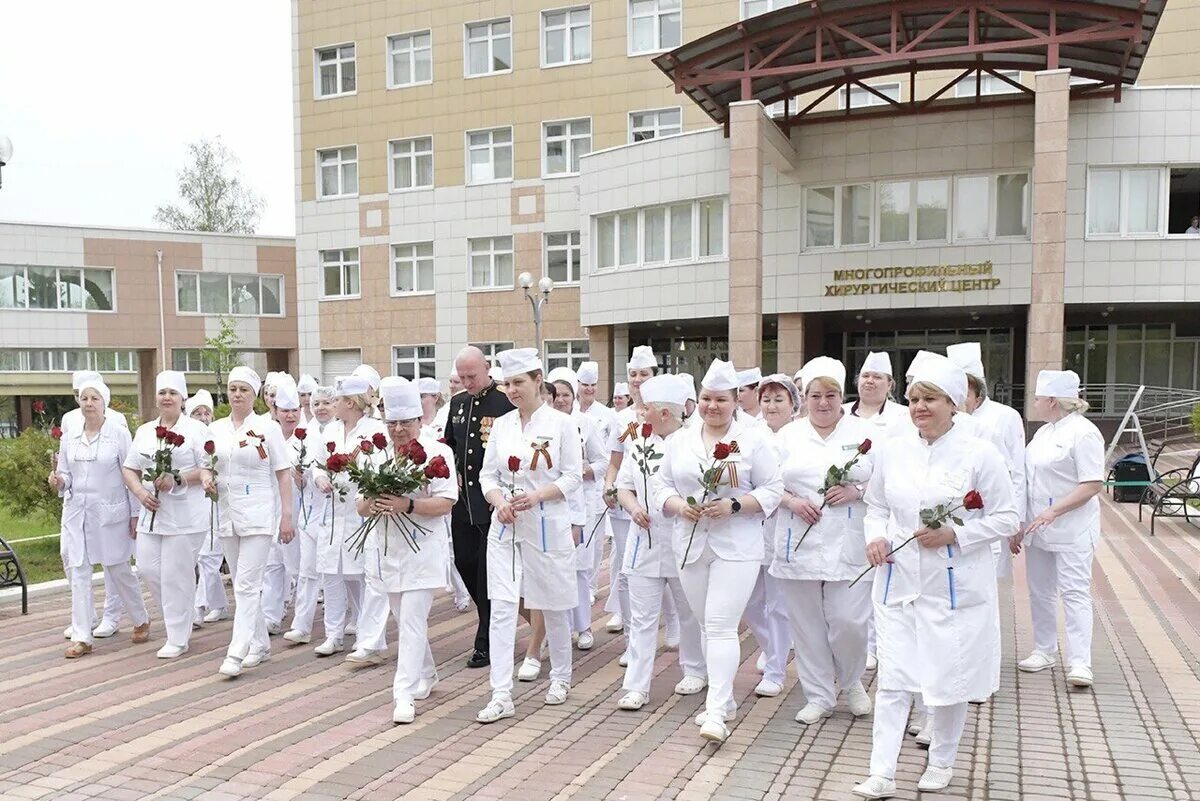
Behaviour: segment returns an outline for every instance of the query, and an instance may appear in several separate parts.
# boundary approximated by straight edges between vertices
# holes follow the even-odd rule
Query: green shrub
[[[29,427],[16,438],[0,442],[0,486],[3,490],[0,494],[0,505],[15,516],[26,516],[36,513],[43,513],[57,520],[61,515],[62,502],[57,493],[50,488],[47,481],[59,443],[46,431],[36,427]]]
[[[1200,405],[1194,407],[1191,417],[1191,426],[1194,433],[1198,436],[1200,436]]]

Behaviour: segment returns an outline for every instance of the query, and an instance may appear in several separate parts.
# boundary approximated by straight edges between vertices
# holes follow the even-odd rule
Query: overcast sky
[[[204,0],[200,2],[129,0],[102,2],[16,0],[4,3],[0,17],[0,133],[11,138],[15,152],[11,164],[3,169],[3,187],[0,191],[0,220],[157,228],[152,218],[157,205],[176,199],[176,173],[185,161],[187,143],[219,135],[240,160],[242,177],[266,202],[259,233],[292,235],[294,227],[290,4],[287,0]]]

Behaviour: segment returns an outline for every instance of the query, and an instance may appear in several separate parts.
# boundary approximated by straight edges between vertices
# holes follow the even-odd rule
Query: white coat
[[[864,421],[873,427],[874,431],[872,435],[873,441],[887,439],[901,426],[908,422],[911,427],[909,410],[906,405],[892,400],[885,400],[879,412],[870,418],[859,418],[857,413],[858,407],[858,401],[843,403],[843,410],[847,416],[853,416]]]
[[[741,511],[719,520],[702,519],[693,532],[693,523],[680,516],[675,517],[674,548],[688,564],[698,559],[708,544],[717,557],[730,561],[762,561],[765,551],[762,529],[764,522],[778,507],[783,492],[779,461],[761,426],[755,423],[741,425],[735,420],[720,441],[729,444],[736,442],[739,451],[724,462],[725,466],[715,495],[710,495],[708,501],[753,495],[762,507],[762,512]],[[703,426],[692,429],[684,428],[670,438],[655,482],[656,503],[662,507],[670,497],[677,496],[686,500],[690,495],[699,503],[703,496],[702,473],[714,464],[712,449],[703,442]],[[731,487],[729,465],[736,468],[737,484]]]
[[[276,471],[292,469],[292,460],[278,423],[266,415],[249,414],[236,429],[231,415],[214,421],[208,428],[215,448],[218,496],[217,522],[219,536],[277,536],[281,517],[280,499]]]
[[[358,576],[363,574],[363,556],[346,543],[364,519],[357,513],[356,504],[357,487],[343,471],[331,477],[335,489],[314,507],[320,507],[320,514],[310,518],[309,527],[316,526],[317,568],[318,573]],[[317,449],[309,448],[317,464],[324,465],[329,455],[328,446],[331,442],[338,454],[354,455],[356,462],[363,463],[369,457],[358,452],[358,448],[362,440],[371,440],[377,432],[386,436],[386,427],[380,420],[363,415],[353,428],[347,431],[343,422],[337,419],[332,420],[323,428]],[[314,476],[322,471],[313,467]],[[339,495],[339,488],[344,490],[344,498]]]
[[[553,482],[564,497],[542,502],[538,507],[518,514],[515,525],[502,524],[493,514],[488,535],[488,598],[516,602],[523,596],[529,608],[551,611],[571,610],[577,605],[576,562],[568,500],[582,483],[582,453],[577,425],[569,416],[543,404],[534,411],[527,426],[522,426],[519,410],[510,411],[494,421],[485,451],[479,479],[484,495],[500,489],[507,495],[533,492]],[[508,469],[508,459],[514,455],[521,463],[515,474]]]
[[[1073,490],[1081,483],[1104,480],[1104,440],[1097,427],[1078,412],[1072,412],[1056,422],[1043,425],[1035,433],[1025,452],[1027,499],[1025,522],[1030,522],[1040,513]],[[1025,543],[1029,546],[1051,551],[1091,552],[1100,536],[1100,502],[1098,496],[1094,496],[1080,508],[1063,515],[1033,534]]]
[[[1025,426],[1020,414],[1015,409],[986,397],[969,418],[977,427],[976,435],[992,443],[1004,459],[1011,477],[1014,503],[1019,512],[1025,509],[1026,482],[1025,473]]]
[[[610,454],[605,446],[607,441],[602,432],[603,426],[594,418],[575,409],[571,416],[578,428],[582,443],[583,465],[590,467],[592,471],[592,478],[582,478],[580,487],[573,496],[573,524],[583,526],[583,541],[575,547],[576,570],[592,570],[595,559],[595,550],[604,540],[593,537],[588,545],[591,529],[605,508],[603,497],[604,476],[610,460]]]
[[[989,696],[998,690],[1000,648],[997,591],[990,541],[1007,535],[1016,527],[1018,515],[1011,498],[1011,482],[1001,457],[992,444],[968,434],[959,425],[957,415],[952,429],[929,445],[916,434],[895,440],[877,454],[866,498],[868,509],[864,527],[866,544],[883,537],[894,549],[922,527],[919,510],[942,504],[957,506],[971,489],[983,497],[983,510],[954,512],[965,524],[949,523],[956,532],[957,544],[931,550],[914,541],[893,555],[894,562],[876,569],[872,591],[880,666],[879,685],[882,689],[923,693],[927,706],[951,705]]]
[[[59,492],[63,497],[61,554],[66,568],[95,564],[109,565],[127,564],[133,553],[134,540],[130,536],[130,519],[137,516],[141,506],[125,488],[121,468],[127,457],[132,443],[128,429],[106,421],[90,443],[84,437],[82,424],[64,433],[61,439],[56,471],[65,485]]]
[[[179,485],[159,495],[160,506],[154,518],[154,529],[150,531],[152,513],[144,507],[140,508],[137,530],[164,536],[208,532],[210,523],[210,503],[200,483]],[[172,467],[181,473],[199,468],[207,468],[210,463],[203,447],[209,438],[208,426],[195,419],[182,415],[170,429],[184,437],[184,444],[172,450]],[[133,437],[132,444],[123,466],[136,471],[141,475],[153,465],[153,455],[158,448],[156,429],[161,423],[157,418],[140,426]],[[143,481],[143,487],[153,495],[154,489],[151,482]]]
[[[407,518],[426,532],[405,523],[405,531],[409,532],[418,549],[415,553],[408,537],[385,515],[368,534],[364,550],[366,581],[382,593],[396,593],[447,587],[450,580],[451,557],[449,539],[444,535],[450,514],[432,517],[414,513]],[[434,438],[420,436],[418,440],[430,460],[442,455],[449,467],[450,479],[434,478],[420,491],[408,497],[416,499],[436,497],[457,501],[458,495],[454,458],[451,449]],[[394,456],[390,448],[381,456],[377,453],[372,457],[377,465]]]
[[[612,453],[621,453],[624,457],[627,453],[628,443],[632,438],[630,426],[636,428],[642,424],[637,411],[632,405],[628,407],[616,412],[611,420],[608,435],[608,450]],[[631,517],[618,505],[609,510],[609,519],[629,521]]]
[[[867,566],[863,530],[867,507],[864,500],[823,509],[821,517],[805,535],[808,524],[782,505],[778,512],[770,574],[781,579],[821,581],[851,581]],[[831,467],[842,467],[855,458],[862,443],[874,434],[876,427],[860,418],[844,414],[828,438],[822,439],[807,417],[794,422],[779,431],[786,457],[782,469],[784,489],[797,497],[806,499],[819,507],[824,499],[820,492],[827,472]],[[848,476],[846,484],[865,484],[871,476],[874,461],[873,444],[872,451],[858,457]],[[803,535],[803,543],[796,547]]]
[[[764,553],[761,563],[764,567],[769,567],[774,558],[775,546],[775,534],[779,519],[784,518],[786,523],[788,518],[794,516],[783,504],[781,494],[781,503],[772,514],[765,519],[763,527]],[[788,422],[777,432],[771,431],[769,424],[764,428],[764,435],[774,451],[781,470],[787,458],[787,453],[783,433],[795,422]],[[697,419],[699,415],[693,415],[693,419]]]
[[[674,546],[675,520],[664,516],[661,499],[655,495],[655,476],[664,459],[651,460],[649,482],[645,480],[641,467],[636,462],[636,455],[631,446],[627,451],[616,480],[616,488],[634,492],[639,502],[647,511],[651,520],[651,532],[631,524],[621,571],[623,575],[650,578],[678,578],[679,561],[683,552],[676,553]],[[681,428],[665,439],[653,433],[647,441],[656,453],[665,455],[667,444],[678,436]],[[639,434],[636,443],[640,446],[644,442]]]
[[[83,427],[83,414],[81,408],[75,408],[64,413],[60,425],[65,435],[70,432]],[[116,425],[129,433],[128,421],[124,414],[106,405],[105,410],[105,421]]]

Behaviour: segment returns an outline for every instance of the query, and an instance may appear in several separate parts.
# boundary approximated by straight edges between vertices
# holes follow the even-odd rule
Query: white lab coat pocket
[[[131,516],[130,507],[126,501],[103,503],[98,504],[96,510],[98,524],[102,527],[113,527],[123,525],[128,525],[128,521]]]

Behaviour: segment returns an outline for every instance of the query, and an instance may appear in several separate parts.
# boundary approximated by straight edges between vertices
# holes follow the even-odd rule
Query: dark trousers
[[[474,645],[474,649],[487,653],[489,648],[490,602],[488,598],[487,564],[486,560],[488,525],[482,526],[473,525],[467,521],[452,518],[451,529],[455,566],[466,588],[476,607],[478,622]]]

